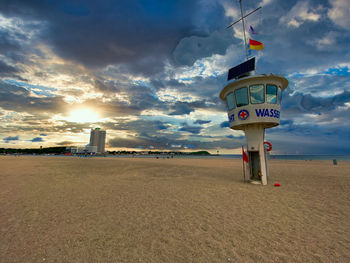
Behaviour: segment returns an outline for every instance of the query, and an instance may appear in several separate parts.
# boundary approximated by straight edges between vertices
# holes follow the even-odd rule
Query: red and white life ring
[[[270,142],[266,141],[265,140],[264,145],[265,147],[267,152],[271,151],[272,149],[272,144]]]

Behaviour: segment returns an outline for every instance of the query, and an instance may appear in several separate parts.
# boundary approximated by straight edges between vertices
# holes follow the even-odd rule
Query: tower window
[[[235,108],[234,99],[233,93],[229,93],[226,98],[226,99],[228,110],[231,110]]]
[[[275,104],[277,103],[277,87],[274,85],[267,84],[266,87],[266,100],[268,103]]]
[[[258,85],[254,85],[249,87],[250,96],[250,100],[251,104],[257,104],[264,103],[265,99],[264,98],[264,85],[260,84]]]
[[[235,90],[235,95],[237,107],[239,107],[243,106],[248,105],[248,91],[247,87],[245,87]]]

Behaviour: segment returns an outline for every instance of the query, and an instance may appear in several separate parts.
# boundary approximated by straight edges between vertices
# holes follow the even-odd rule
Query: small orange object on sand
[[[279,187],[281,185],[279,183],[275,183],[274,186]]]

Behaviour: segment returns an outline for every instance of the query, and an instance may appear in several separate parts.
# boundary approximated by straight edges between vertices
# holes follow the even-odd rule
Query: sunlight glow
[[[98,122],[101,120],[98,114],[94,111],[90,109],[84,108],[80,108],[82,109],[78,109],[71,112],[67,119],[67,121],[79,123],[91,123]]]

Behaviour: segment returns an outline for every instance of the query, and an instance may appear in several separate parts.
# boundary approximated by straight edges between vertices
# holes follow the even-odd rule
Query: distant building
[[[86,148],[85,148],[88,153],[97,153],[98,151],[97,150],[97,146],[91,146],[87,145]]]
[[[95,150],[93,151],[99,153],[104,153],[105,151],[105,145],[106,135],[106,131],[100,130],[100,128],[94,128],[96,129],[91,129],[90,138],[89,148],[90,152],[94,152],[91,150]]]
[[[83,154],[87,152],[88,152],[88,151],[87,147],[81,146],[69,146],[71,147],[66,147],[67,152],[71,153],[72,154]]]
[[[73,154],[77,153],[77,147],[75,146],[68,146],[70,147],[66,147],[66,151]]]

